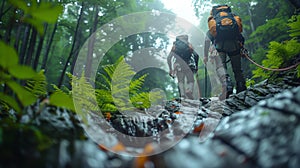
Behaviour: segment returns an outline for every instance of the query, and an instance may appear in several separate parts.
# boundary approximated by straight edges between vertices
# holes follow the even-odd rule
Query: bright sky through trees
[[[192,1],[193,0],[162,0],[162,1],[165,5],[166,8],[171,10],[177,15],[187,20],[196,26],[199,24],[199,21],[195,15],[193,6]]]

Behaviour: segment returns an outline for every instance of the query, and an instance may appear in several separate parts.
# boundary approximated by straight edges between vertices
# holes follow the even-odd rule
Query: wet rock
[[[300,87],[292,90],[288,90],[281,94],[267,100],[263,106],[258,106],[242,112],[238,112],[229,117],[221,122],[215,133],[215,139],[219,139],[231,146],[244,155],[249,158],[256,161],[259,167],[283,167],[288,166],[290,160],[295,153],[292,151],[293,145],[289,143],[293,141],[294,136],[297,130],[295,130],[299,122],[299,117],[294,116],[300,112],[299,104],[292,100],[293,95],[300,92]]]
[[[213,136],[205,141],[201,141],[201,134],[190,134],[177,145],[173,148],[163,153],[154,156],[150,156],[148,159],[153,165],[161,167],[251,167],[290,167],[297,168],[300,161],[300,151],[298,146],[300,143],[299,111],[299,99],[300,87],[285,91],[250,108],[237,112],[232,113],[230,116],[223,116],[215,131],[211,131]],[[197,114],[203,124],[208,119],[217,119],[216,114],[222,115],[219,113],[213,113],[210,109],[202,110],[200,108]],[[204,132],[205,126],[202,129]],[[206,117],[201,118],[202,115]]]
[[[23,115],[21,119],[21,123],[28,124],[32,124],[32,125],[37,127],[44,133],[50,135],[54,138],[63,139],[74,139],[82,137],[82,135],[85,133],[80,125],[80,122],[76,114],[65,109],[55,107],[51,106],[44,106],[41,108],[39,108],[39,104],[26,108],[26,114]]]
[[[149,157],[151,161],[155,166],[162,167],[182,168],[183,167],[195,168],[202,167],[212,168],[227,167],[253,167],[252,162],[248,162],[246,157],[242,155],[237,152],[230,147],[222,144],[222,142],[218,140],[212,141],[208,141],[204,143],[199,144],[198,138],[190,136],[183,140],[177,145],[173,148],[169,150],[164,153],[154,156]]]

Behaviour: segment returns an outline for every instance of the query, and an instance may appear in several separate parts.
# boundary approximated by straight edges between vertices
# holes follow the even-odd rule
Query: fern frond
[[[109,104],[104,104],[101,106],[100,107],[102,113],[109,112],[114,112],[118,111],[117,107],[113,104],[111,104],[107,103]]]
[[[47,87],[46,89],[47,85],[46,78],[44,74],[44,71],[40,71],[36,76],[31,79],[30,79],[26,81],[26,85],[25,88],[32,93],[37,96],[43,96],[47,94]]]
[[[78,78],[74,76],[72,78],[72,83],[73,93],[72,91],[73,98],[76,102],[80,104],[80,106],[89,108],[89,109],[94,111],[97,110],[97,105],[96,101],[95,90],[92,85],[88,82],[87,81],[83,73],[82,76],[79,78]]]
[[[290,33],[290,37],[300,37],[300,15],[296,15],[298,16],[291,16],[293,17],[289,20],[290,22],[289,24],[288,22],[288,26],[290,27],[290,30],[288,32]]]
[[[104,68],[104,72],[107,74],[100,74],[101,81],[105,81],[109,87],[107,90],[97,89],[96,92],[97,101],[102,112],[110,112],[121,111],[134,110],[134,108],[147,108],[151,106],[149,98],[149,93],[140,91],[144,83],[147,74],[140,77],[136,79],[133,79],[135,73],[130,65],[126,63],[122,56],[115,64],[111,65],[106,65]]]
[[[134,80],[130,82],[130,93],[137,93],[142,87],[145,81],[145,78],[149,75],[147,74],[146,74],[142,76],[137,79]]]
[[[160,91],[154,91],[150,92],[145,92],[134,94],[134,95],[130,97],[130,99],[133,105],[138,108],[150,108],[152,104],[160,104],[162,100],[163,97]]]

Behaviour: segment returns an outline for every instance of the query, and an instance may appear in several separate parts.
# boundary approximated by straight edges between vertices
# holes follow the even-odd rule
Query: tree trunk
[[[31,30],[31,28],[28,24],[27,26],[26,24],[24,32],[23,36],[24,35],[22,40],[22,44],[21,48],[19,52],[20,56],[20,63],[23,64],[25,60],[25,57],[27,49],[28,42]]]
[[[5,13],[4,12],[5,0],[3,0],[1,5],[0,12],[0,20],[2,20],[2,17]]]
[[[88,51],[85,70],[85,75],[88,80],[91,76],[92,70],[93,67],[92,66],[93,53],[95,41],[95,33],[94,33],[97,29],[98,20],[99,16],[98,14],[99,12],[99,8],[96,6],[94,6],[95,11],[94,15],[93,24],[94,22],[92,29],[90,31],[90,37],[88,43]]]
[[[6,43],[9,43],[11,39],[11,33],[15,24],[16,12],[16,8],[12,9],[14,10],[13,14],[9,19],[9,23],[6,29],[4,40]]]
[[[32,31],[30,41],[29,46],[26,57],[25,61],[25,65],[31,65],[32,61],[32,59],[34,52],[36,41],[37,35],[37,31],[34,29],[32,29]]]
[[[82,5],[80,12],[75,31],[72,45],[69,55],[64,66],[63,70],[59,79],[58,86],[60,88],[62,86],[65,74],[67,70],[69,64],[72,57],[73,56],[79,52],[74,53],[74,48],[77,49],[79,48],[75,48],[75,44],[76,45],[78,41],[77,41],[79,29],[80,28],[80,24],[82,23],[84,7],[84,2],[83,0],[81,7]]]
[[[54,27],[49,40],[47,44],[45,54],[42,61],[41,69],[44,69],[45,71],[46,74],[47,69],[46,65],[48,60],[49,53],[52,45],[53,39],[57,29],[57,23],[55,23]]]
[[[254,24],[253,19],[252,21],[253,17],[253,13],[252,15],[251,7],[250,3],[247,3],[247,8],[248,14],[250,17],[249,21],[250,23],[250,27],[252,32],[248,34],[251,34],[256,30]],[[256,47],[258,48],[262,45],[259,43],[260,42],[256,43]]]
[[[19,52],[20,48],[19,50],[19,44],[21,36],[21,32],[23,27],[22,25],[18,25],[16,36],[16,41],[15,39],[14,47],[18,54]]]
[[[44,39],[47,29],[48,25],[46,23],[44,26],[44,32],[42,36],[40,36],[40,38],[37,49],[37,52],[36,52],[33,64],[33,69],[37,70],[37,65],[38,67],[39,60],[41,53],[43,45]]]

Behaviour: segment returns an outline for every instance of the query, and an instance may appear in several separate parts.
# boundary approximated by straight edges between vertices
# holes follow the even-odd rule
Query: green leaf
[[[28,7],[26,2],[21,0],[22,1],[18,0],[9,0],[10,3],[15,6],[23,10],[24,10],[25,13],[29,12],[28,11],[29,7]]]
[[[18,104],[14,98],[5,94],[0,92],[0,102],[3,102],[8,105],[15,110],[15,111],[20,112],[21,110]]]
[[[6,83],[14,92],[17,96],[22,105],[25,106],[31,105],[33,103],[37,100],[37,97],[32,93],[28,91],[23,87],[17,83],[13,81],[8,81],[10,82],[6,82]]]
[[[19,79],[30,79],[38,75],[31,67],[23,65],[14,65],[16,66],[11,66],[8,70],[10,74]]]
[[[58,17],[62,12],[63,11],[63,7],[60,5],[55,6],[51,3],[43,2],[41,2],[39,6],[35,9],[32,9],[30,12],[30,13],[33,17],[42,21],[44,21],[50,23],[55,23],[57,21]]]
[[[75,112],[75,110],[72,97],[63,92],[57,91],[50,95],[50,104],[56,106],[66,108]]]
[[[4,68],[5,69],[6,69],[17,64],[18,64],[18,56],[14,48],[8,45],[1,41],[0,42],[0,66]]]

